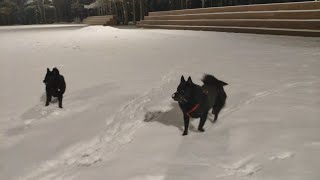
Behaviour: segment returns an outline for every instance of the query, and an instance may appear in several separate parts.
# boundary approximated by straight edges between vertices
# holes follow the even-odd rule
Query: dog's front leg
[[[48,106],[51,101],[51,96],[48,92],[46,95],[46,102],[45,106]]]
[[[203,114],[200,118],[200,122],[198,128],[199,131],[204,132],[205,130],[204,131],[203,127],[207,119],[207,117],[208,113]]]
[[[189,120],[190,119],[189,116],[188,117],[185,113],[184,115],[184,129],[183,136],[187,135],[188,134]]]

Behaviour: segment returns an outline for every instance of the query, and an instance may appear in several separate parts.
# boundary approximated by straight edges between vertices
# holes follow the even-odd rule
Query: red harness
[[[191,117],[191,115],[190,114],[195,111],[200,107],[200,104],[196,104],[191,110],[186,113],[186,114],[190,119]],[[208,90],[204,90],[204,92],[203,90],[204,94],[208,95],[206,94],[208,94]]]
[[[200,104],[196,104],[191,110],[186,113],[186,114],[190,119],[191,117],[190,113],[194,112],[195,110],[199,108]]]

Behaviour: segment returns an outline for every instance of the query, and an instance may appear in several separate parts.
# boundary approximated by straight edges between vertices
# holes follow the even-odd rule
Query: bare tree
[[[140,3],[140,20],[143,20],[144,16],[143,9],[143,0],[140,0],[139,5]]]
[[[133,23],[136,24],[136,11],[135,0],[133,0],[133,11],[132,9],[133,13]]]

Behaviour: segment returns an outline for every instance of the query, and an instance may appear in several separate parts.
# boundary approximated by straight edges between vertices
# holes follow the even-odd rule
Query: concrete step
[[[110,18],[109,17],[105,18],[89,18],[83,19],[88,21],[93,20],[109,20],[114,18]]]
[[[101,22],[102,21],[96,22],[92,22],[88,21],[90,22],[83,22],[84,24],[91,25],[103,25],[107,23],[109,21],[105,21]]]
[[[320,30],[299,29],[276,28],[267,28],[247,27],[242,27],[228,26],[230,27],[222,26],[189,26],[169,25],[155,25],[137,24],[138,27],[142,28],[163,29],[184,30],[191,30],[212,31],[224,32],[245,33],[263,34],[280,35],[300,36],[313,37],[320,37]]]
[[[85,22],[100,22],[105,21],[109,21],[112,19],[86,19],[82,21]]]
[[[89,19],[87,20],[82,21],[85,22],[104,22],[112,20],[110,19],[103,19],[99,20],[93,19]]]
[[[315,19],[310,20],[306,20],[278,19],[201,19],[199,20],[144,20],[140,22],[141,26],[142,24],[149,25],[167,25],[190,26],[222,26],[245,27],[253,27],[276,28],[297,29],[301,29],[320,30],[320,19],[314,20]]]
[[[97,17],[93,18],[86,18],[86,20],[103,20],[114,19],[111,17]]]
[[[107,22],[102,23],[100,22],[93,22],[91,23],[90,21],[89,23],[85,23],[83,24],[92,25],[103,25],[107,23]]]
[[[87,18],[113,18],[116,16],[112,15],[107,15],[103,16],[90,16]]]
[[[254,11],[269,11],[290,10],[305,10],[320,9],[320,1],[309,1],[311,2],[307,2],[285,3],[274,3],[270,4],[248,5],[237,6],[215,7],[206,8],[192,9],[186,9],[182,10],[168,11],[151,12],[150,11],[149,16],[158,16],[169,15],[190,14],[208,13],[227,12],[233,12]]]
[[[115,16],[111,15],[106,15],[108,16],[92,16],[85,19],[83,21],[84,24],[93,25],[116,25],[116,20]]]
[[[320,9],[316,9],[318,10],[299,10],[271,11],[259,11],[237,12],[227,12],[211,13],[189,14],[173,15],[151,16],[147,16],[146,15],[145,20],[184,20],[205,19],[320,19]]]

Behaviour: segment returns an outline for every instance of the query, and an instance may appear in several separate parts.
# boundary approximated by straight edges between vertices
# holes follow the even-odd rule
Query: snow
[[[17,179],[28,180],[39,179],[98,180],[103,179],[120,180],[168,180],[221,179],[225,180],[244,179],[318,180],[320,176],[318,169],[320,160],[319,154],[320,150],[320,89],[320,38],[312,38],[210,32],[163,30],[147,30],[123,27],[117,28],[99,26],[55,25],[55,27],[48,26],[6,27],[0,28],[0,81],[1,85],[0,102],[0,179]],[[228,95],[227,103],[215,125],[208,121],[205,126],[206,132],[200,133],[196,129],[199,120],[192,120],[189,136],[181,136],[183,125],[182,115],[177,105],[171,99],[171,94],[175,91],[181,75],[192,76],[194,82],[201,84],[201,76],[206,72],[230,84],[225,88]],[[56,66],[65,77],[67,88],[64,101],[64,109],[59,109],[56,102],[44,108],[45,93],[43,80],[47,67],[52,68]]]
[[[273,155],[270,159],[270,160],[274,160],[278,159],[282,160],[288,158],[290,158],[294,156],[294,153],[292,152],[284,152],[280,153],[278,155],[274,156]]]

